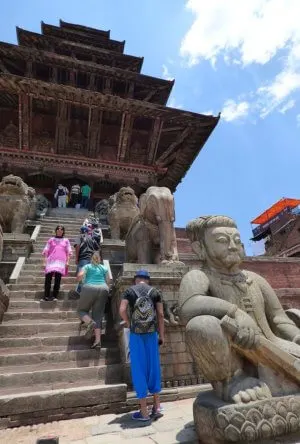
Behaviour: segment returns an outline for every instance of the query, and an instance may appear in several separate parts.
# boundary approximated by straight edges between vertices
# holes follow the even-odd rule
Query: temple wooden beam
[[[191,131],[191,127],[187,127],[183,132],[179,134],[175,141],[170,144],[170,145],[161,155],[156,161],[155,163],[158,165],[162,165],[170,155],[171,155],[178,145],[180,145],[189,135]]]
[[[127,148],[129,144],[129,142],[133,121],[131,114],[125,112],[122,116],[122,120],[121,124],[119,140],[117,160],[121,162],[125,160]]]
[[[10,72],[6,67],[2,61],[0,59],[0,69],[3,73],[8,74],[10,74]]]
[[[30,148],[31,133],[32,111],[32,101],[31,97],[27,94],[20,94],[19,97],[19,149],[24,150],[29,150]]]
[[[162,129],[163,134],[164,133],[176,131],[182,130],[182,127],[180,126],[176,126],[174,127],[166,127]]]
[[[26,61],[26,77],[31,77],[29,78],[33,77],[33,62],[31,58]]]
[[[150,91],[147,95],[143,100],[144,101],[149,101],[156,95],[157,91],[155,88],[154,90]]]
[[[90,108],[89,112],[88,129],[88,144],[87,153],[88,157],[92,157],[96,158],[100,148],[100,143],[102,123],[103,111],[98,108]]]
[[[61,101],[58,102],[56,124],[55,147],[56,153],[61,154],[65,153],[65,147],[67,146],[69,134],[70,110],[70,106],[68,103]]]
[[[163,125],[163,121],[159,118],[155,118],[153,125],[152,133],[150,137],[149,145],[148,150],[148,158],[147,160],[148,164],[152,164],[154,162],[156,155],[159,142],[162,129]]]

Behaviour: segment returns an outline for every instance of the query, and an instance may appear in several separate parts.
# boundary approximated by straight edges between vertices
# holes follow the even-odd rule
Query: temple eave
[[[136,71],[140,72],[144,58],[121,53],[111,49],[96,47],[86,44],[63,39],[53,36],[40,34],[17,27],[16,27],[18,43],[20,46],[24,46],[32,48],[36,45],[44,50],[53,52],[55,47],[67,50],[70,52],[74,52],[78,51],[90,56],[94,55],[99,57],[117,61],[124,64],[127,64],[131,71]]]
[[[46,100],[55,101],[62,100],[85,107],[104,107],[109,110],[117,112],[130,112],[136,115],[152,118],[159,117],[169,120],[171,122],[179,121],[187,123],[193,126],[203,125],[210,133],[219,117],[207,116],[177,109],[168,108],[163,106],[141,101],[130,99],[126,99],[116,96],[77,88],[67,85],[49,83],[34,79],[20,77],[20,76],[9,75],[0,73],[0,90],[10,92],[14,94],[25,93],[37,98],[42,98]]]
[[[28,57],[32,57],[36,61],[46,64],[53,67],[53,64],[58,67],[66,67],[80,70],[84,72],[95,73],[102,73],[119,78],[123,78],[127,80],[133,80],[142,84],[147,84],[159,87],[163,87],[171,91],[174,82],[167,80],[138,73],[115,67],[102,66],[92,62],[84,62],[71,57],[32,48],[25,47],[4,43],[6,42],[0,42],[0,56],[9,56],[24,61],[28,60]]]
[[[0,154],[0,161],[1,165],[10,164],[16,167],[23,168],[30,172],[57,173],[59,168],[59,174],[77,172],[75,174],[85,178],[103,179],[107,179],[119,181],[121,180],[130,183],[136,183],[138,179],[140,184],[145,185],[154,184],[162,176],[166,174],[168,168],[158,168],[154,166],[145,166],[118,162],[91,160],[82,157],[66,155],[54,155],[31,151],[20,151],[16,149],[1,147]]]

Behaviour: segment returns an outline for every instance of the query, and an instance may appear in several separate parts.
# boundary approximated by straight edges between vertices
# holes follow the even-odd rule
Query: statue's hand
[[[300,345],[300,334],[296,335],[293,339],[293,342],[299,345]]]
[[[238,345],[242,347],[249,348],[257,348],[259,345],[259,339],[260,335],[258,327],[256,323],[247,313],[242,310],[238,309],[235,314],[234,318],[236,322],[237,326],[237,332],[235,336],[233,336],[233,341]]]
[[[236,334],[232,339],[234,343],[241,347],[249,349],[253,348],[253,349],[258,347],[259,345],[259,334],[257,330],[250,327],[243,327],[239,328]]]

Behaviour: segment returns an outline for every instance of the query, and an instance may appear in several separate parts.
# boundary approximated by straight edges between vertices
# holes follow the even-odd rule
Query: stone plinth
[[[32,242],[29,234],[25,234],[3,233],[3,256],[2,261],[16,261],[20,256],[27,257],[29,256],[32,250]]]
[[[102,254],[104,259],[108,259],[109,258],[111,264],[123,264],[125,260],[125,241],[114,239],[108,239],[104,238],[104,242],[101,245]]]
[[[2,280],[1,278],[0,280],[0,323],[2,322],[4,314],[7,310],[9,303],[9,291],[7,287]]]
[[[1,261],[0,264],[0,275],[5,284],[9,283],[9,279],[12,272],[16,264],[16,262],[14,261]]]
[[[192,358],[187,348],[185,341],[185,334],[184,327],[178,326],[165,326],[166,342],[161,348],[161,357],[162,379],[164,387],[174,387],[195,384],[202,382],[201,375],[197,374]],[[116,323],[120,320],[118,312],[122,292],[133,283],[133,280],[136,270],[140,268],[147,268],[151,276],[151,284],[161,290],[165,300],[171,308],[178,300],[178,293],[180,282],[184,274],[188,271],[188,267],[175,265],[170,266],[150,265],[133,264],[125,263],[116,284],[116,292],[113,296],[112,303],[113,316]],[[127,341],[124,335],[124,330],[119,331],[119,341],[124,367],[124,377],[128,383],[129,378],[127,352]]]
[[[300,430],[300,395],[293,395],[268,399],[247,404],[228,404],[215,397],[212,391],[208,391],[199,394],[195,401],[193,406],[194,414],[195,428],[201,443],[210,444],[228,444],[230,443],[247,444],[251,442],[263,443],[268,442],[282,442],[279,440],[273,441],[273,439],[280,437],[286,437]],[[300,441],[291,440],[288,442],[295,443]]]

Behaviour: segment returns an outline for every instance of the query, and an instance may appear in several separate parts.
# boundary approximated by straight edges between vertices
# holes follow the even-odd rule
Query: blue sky
[[[246,2],[239,0],[148,0],[98,0],[72,1],[12,0],[3,4],[0,19],[0,40],[16,43],[15,25],[40,33],[40,21],[58,26],[59,19],[103,29],[110,29],[112,39],[126,40],[125,53],[144,57],[143,73],[164,78],[176,78],[169,105],[201,113],[222,113],[222,119],[175,194],[176,204],[176,226],[183,226],[194,217],[206,214],[224,214],[232,216],[237,222],[248,252],[252,255],[250,220],[282,197],[300,197],[299,175],[300,159],[299,139],[300,133],[300,108],[299,104],[300,78],[300,32],[299,28],[300,4],[299,0],[253,0]]]

